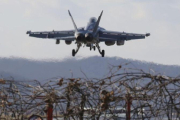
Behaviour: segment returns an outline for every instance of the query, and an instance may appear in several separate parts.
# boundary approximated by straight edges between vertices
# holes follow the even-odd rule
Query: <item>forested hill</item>
[[[102,78],[106,76],[109,71],[109,68],[113,65],[123,65],[127,63],[126,67],[131,68],[141,69],[147,72],[151,69],[151,71],[153,70],[156,74],[160,73],[161,74],[173,77],[177,77],[180,73],[180,66],[176,66],[164,65],[134,60],[130,59],[126,59],[114,57],[107,57],[103,58],[98,56],[93,56],[95,57],[92,57],[81,59],[72,58],[63,60],[64,61],[50,60],[41,60],[43,61],[38,60],[38,61],[19,58],[0,58],[0,72],[1,78],[11,78],[23,80],[45,80],[56,77],[85,77],[84,73],[85,74],[86,74],[88,78]]]

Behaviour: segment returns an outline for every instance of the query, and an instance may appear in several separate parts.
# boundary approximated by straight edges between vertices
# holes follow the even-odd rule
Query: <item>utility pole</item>
[[[47,106],[47,120],[53,120],[53,105],[50,103],[48,103]]]
[[[126,111],[126,120],[130,120],[131,118],[131,110],[132,98],[130,94],[128,93],[126,96],[126,106],[127,104]]]

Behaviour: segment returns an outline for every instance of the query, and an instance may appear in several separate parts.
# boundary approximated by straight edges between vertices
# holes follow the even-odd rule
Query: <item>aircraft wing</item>
[[[99,40],[100,42],[107,41],[116,41],[127,40],[125,41],[136,39],[144,39],[146,37],[150,36],[150,33],[144,34],[129,33],[123,32],[118,32],[112,31],[103,30],[99,31]]]
[[[57,41],[57,39],[61,40],[74,41],[76,39],[75,36],[70,36],[66,37],[55,37],[52,39],[56,39]]]
[[[27,31],[27,35],[28,33],[30,37],[42,38],[53,39],[66,40],[70,41],[74,41],[75,40],[74,33],[76,31],[72,30],[68,30],[70,31],[49,31],[39,32],[35,32]]]

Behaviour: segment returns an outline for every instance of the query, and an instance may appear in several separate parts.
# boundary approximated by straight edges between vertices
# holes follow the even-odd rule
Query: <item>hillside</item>
[[[108,72],[111,65],[118,65],[122,64],[129,63],[126,67],[133,68],[142,69],[147,72],[151,69],[157,74],[159,73],[174,77],[180,75],[180,66],[176,66],[164,65],[146,62],[128,59],[119,58],[115,57],[110,58],[108,57],[102,58],[98,56],[93,56],[95,57],[92,57],[81,59],[72,58],[61,61],[50,60],[40,61],[31,60],[19,58],[0,58],[0,74],[2,78],[8,78],[13,77],[14,79],[25,80],[31,80],[35,79],[40,80],[45,80],[56,77],[85,77],[83,73],[84,73],[90,78],[101,78],[105,77]]]

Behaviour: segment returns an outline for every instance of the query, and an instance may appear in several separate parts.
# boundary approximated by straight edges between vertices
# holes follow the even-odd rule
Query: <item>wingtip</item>
[[[146,37],[147,37],[151,35],[150,33],[146,33]]]
[[[26,34],[30,34],[31,32],[32,31],[27,31]]]

